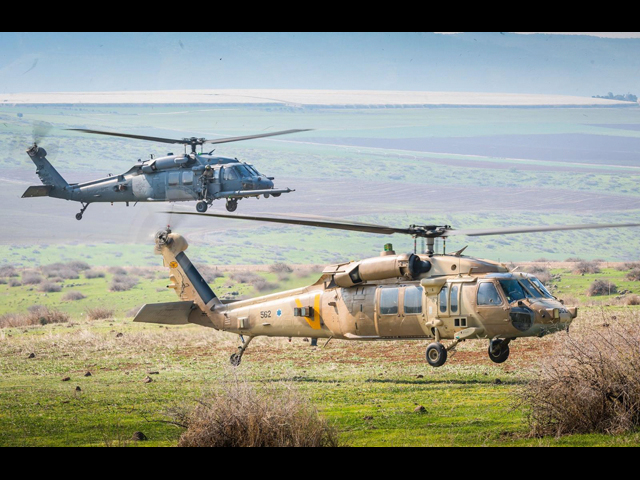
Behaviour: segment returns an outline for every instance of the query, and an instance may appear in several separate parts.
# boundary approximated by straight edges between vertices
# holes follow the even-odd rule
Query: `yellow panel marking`
[[[319,313],[320,305],[320,293],[314,297],[314,318],[312,319],[309,317],[304,317],[309,325],[314,329],[321,330],[320,319],[320,311]],[[298,308],[302,308],[302,304],[299,299],[295,299],[296,304]]]
[[[171,261],[169,265],[171,268],[176,269],[178,267],[178,263],[175,261]]]

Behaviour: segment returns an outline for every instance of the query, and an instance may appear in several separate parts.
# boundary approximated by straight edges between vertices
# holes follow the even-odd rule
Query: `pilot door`
[[[508,309],[508,305],[499,293],[499,287],[492,281],[482,281],[478,283],[476,295],[476,312],[480,317],[484,324],[503,324],[509,321]]]
[[[409,285],[407,286],[381,286],[377,288],[375,321],[377,334],[382,337],[407,338],[424,338],[426,335],[421,325],[425,323],[425,297],[423,287]]]

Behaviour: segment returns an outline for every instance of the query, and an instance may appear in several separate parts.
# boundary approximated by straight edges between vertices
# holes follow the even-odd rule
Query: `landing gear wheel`
[[[488,351],[489,357],[493,362],[498,363],[502,363],[508,359],[509,355],[509,350],[508,341],[500,340],[495,340],[490,342]]]
[[[432,343],[427,346],[426,352],[426,359],[429,364],[434,367],[438,367],[443,365],[446,361],[447,357],[447,351],[445,347],[440,343]]]
[[[234,212],[237,208],[237,200],[235,199],[228,199],[226,203],[226,209],[230,212]]]
[[[75,216],[76,220],[80,221],[83,217],[83,214],[88,207],[89,205],[89,203],[85,203],[87,204],[81,202],[82,207],[80,212]]]
[[[82,220],[83,216],[82,213],[78,213],[78,215],[77,213],[75,217],[78,221]]]
[[[241,355],[237,354],[239,353],[235,353],[231,355],[230,360],[231,365],[235,367],[239,366],[241,362]]]
[[[205,213],[207,210],[208,206],[206,202],[204,201],[200,201],[196,204],[196,208],[197,212],[201,213]]]

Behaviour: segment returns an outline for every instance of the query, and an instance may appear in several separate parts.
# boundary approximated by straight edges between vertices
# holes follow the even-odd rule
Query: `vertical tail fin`
[[[46,158],[46,151],[35,144],[26,151],[36,166],[36,173],[39,177],[44,185],[53,187],[53,189],[64,189],[70,186],[59,173],[55,169]]]
[[[210,311],[217,305],[221,305],[221,302],[189,259],[184,252],[188,247],[188,243],[184,237],[167,229],[157,233],[155,252],[163,256],[165,266],[170,267],[170,279],[172,283],[168,286],[174,289],[182,301],[194,301],[203,312]]]

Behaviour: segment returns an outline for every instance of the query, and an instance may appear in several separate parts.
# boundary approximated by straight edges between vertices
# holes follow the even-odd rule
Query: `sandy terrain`
[[[111,92],[60,92],[36,93],[0,94],[0,103],[9,104],[281,104],[295,106],[357,105],[382,106],[440,106],[445,105],[470,106],[614,106],[637,105],[632,103],[598,98],[556,95],[456,92],[391,91],[307,90],[239,90],[228,89],[222,90],[129,91]]]

